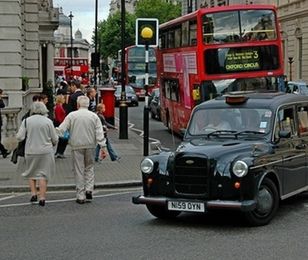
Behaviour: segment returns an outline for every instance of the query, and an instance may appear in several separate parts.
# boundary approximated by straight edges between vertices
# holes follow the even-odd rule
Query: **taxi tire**
[[[252,226],[260,226],[268,224],[273,218],[275,215],[278,209],[279,205],[279,194],[276,186],[273,181],[268,178],[265,178],[262,182],[259,188],[259,192],[263,190],[264,190],[270,194],[272,201],[272,203],[270,211],[265,214],[260,214],[260,212],[258,212],[258,206],[252,211],[244,213],[246,219],[248,223]]]
[[[147,208],[152,215],[158,218],[163,219],[172,219],[177,217],[181,212],[177,211],[170,211],[165,208],[165,206],[153,205],[146,205]]]

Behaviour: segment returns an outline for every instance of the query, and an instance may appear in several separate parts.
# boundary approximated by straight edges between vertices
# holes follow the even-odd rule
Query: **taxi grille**
[[[203,195],[208,192],[208,175],[209,177],[208,170],[207,159],[198,157],[184,157],[176,158],[175,162],[174,175],[174,179],[175,191],[182,194]]]

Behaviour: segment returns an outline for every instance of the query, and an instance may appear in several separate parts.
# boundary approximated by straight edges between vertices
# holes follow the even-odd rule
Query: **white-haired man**
[[[104,132],[99,117],[95,113],[88,110],[89,104],[89,98],[85,96],[79,96],[77,99],[77,106],[78,110],[70,113],[66,117],[59,127],[55,129],[61,137],[65,131],[69,131],[69,141],[72,151],[72,155],[73,169],[76,181],[77,198],[76,203],[83,204],[86,200],[92,200],[92,194],[94,187],[94,156],[96,144],[98,144],[102,147],[105,147],[106,140],[104,136]]]

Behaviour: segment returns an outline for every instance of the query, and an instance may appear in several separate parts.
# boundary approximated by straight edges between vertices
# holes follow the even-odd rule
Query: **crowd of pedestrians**
[[[94,166],[95,162],[100,162],[107,156],[107,150],[112,161],[119,161],[120,157],[116,153],[107,137],[107,129],[116,129],[116,127],[108,123],[105,119],[103,113],[106,105],[97,102],[97,93],[95,88],[89,87],[83,90],[79,80],[72,80],[69,85],[66,81],[61,81],[55,91],[55,104],[53,112],[53,118],[49,118],[50,114],[46,106],[49,98],[45,95],[35,95],[32,99],[32,104],[29,111],[22,117],[22,121],[16,137],[19,142],[25,141],[24,160],[18,160],[22,166],[18,167],[21,171],[21,175],[28,180],[31,193],[30,201],[34,203],[38,201],[39,206],[45,206],[47,186],[48,181],[55,173],[55,169],[56,159],[60,159],[65,158],[65,150],[68,144],[71,146],[72,166],[76,184],[76,202],[82,204],[93,199],[92,193],[94,188]],[[9,153],[1,143],[1,130],[0,133],[0,148],[3,158],[6,158]],[[4,107],[2,97],[2,91],[0,88],[0,109]],[[0,121],[0,131],[1,129],[2,121]],[[39,193],[37,190],[37,183],[39,188]]]

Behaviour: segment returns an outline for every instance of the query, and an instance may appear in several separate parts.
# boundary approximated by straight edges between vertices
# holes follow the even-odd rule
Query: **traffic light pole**
[[[149,156],[149,111],[148,96],[149,74],[149,46],[157,46],[158,42],[158,20],[155,18],[138,18],[136,21],[136,46],[145,46],[145,83],[144,87],[145,91],[145,101],[143,117],[144,123],[143,121],[144,152],[144,156]]]
[[[128,139],[128,110],[126,100],[125,79],[125,0],[121,0],[121,50],[122,48],[121,57],[121,99],[119,107],[120,120],[119,127],[120,125],[119,134],[119,139]]]
[[[143,132],[144,142],[144,156],[148,156],[149,154],[149,113],[148,94],[148,88],[149,72],[148,68],[149,60],[149,46],[147,43],[145,46],[145,87],[144,85],[145,91],[145,96],[144,115],[144,123],[143,127],[144,133]]]

